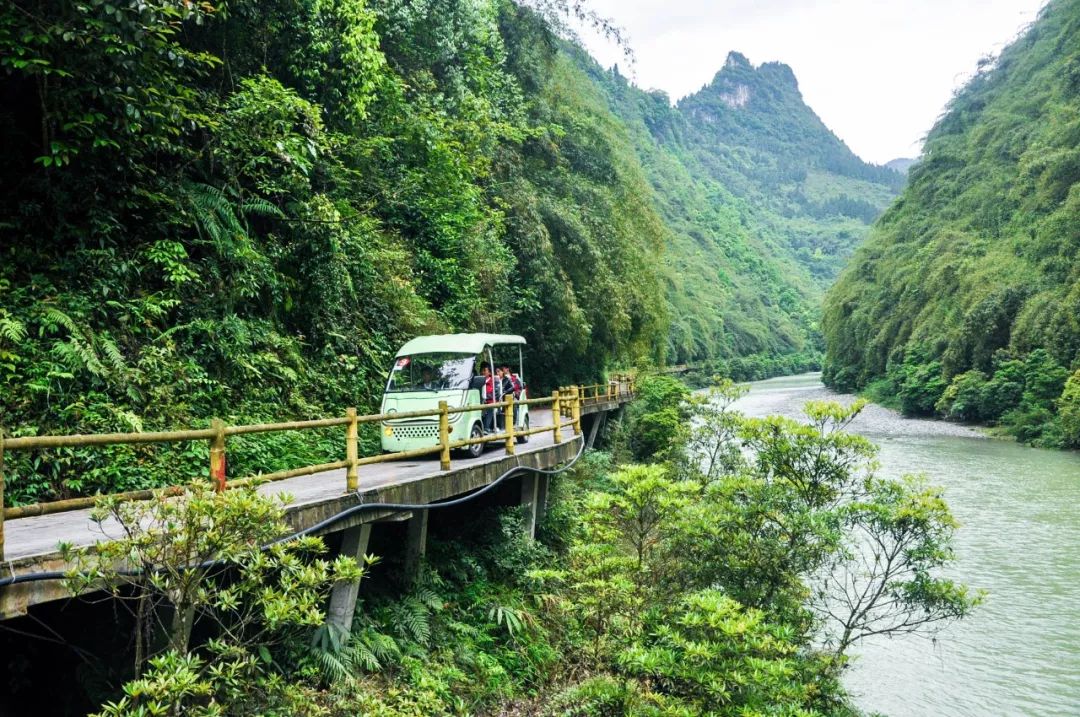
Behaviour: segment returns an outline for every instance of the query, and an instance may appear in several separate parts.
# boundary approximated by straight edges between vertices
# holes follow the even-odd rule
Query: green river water
[[[915,636],[867,640],[854,646],[855,659],[845,681],[861,708],[895,717],[999,715],[1080,716],[1080,454],[1037,449],[986,437],[971,428],[943,422],[904,418],[893,411],[871,404],[851,427],[880,446],[881,474],[923,473],[945,489],[945,497],[961,525],[954,542],[957,559],[951,574],[970,585],[988,591],[987,601],[972,617],[948,627],[932,639]],[[805,401],[829,398],[846,402],[854,397],[828,391],[817,373],[753,383],[749,394],[738,402],[735,408],[752,417],[775,413],[800,418]]]

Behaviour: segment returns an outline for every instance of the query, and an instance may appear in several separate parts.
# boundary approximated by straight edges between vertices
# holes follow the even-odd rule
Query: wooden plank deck
[[[362,466],[360,472],[360,492],[346,494],[345,470],[341,469],[264,484],[258,488],[260,493],[272,495],[287,493],[293,498],[287,509],[288,522],[296,529],[306,528],[361,503],[394,503],[427,504],[451,498],[488,485],[514,465],[551,468],[570,459],[578,452],[583,436],[575,437],[570,425],[563,425],[561,444],[555,444],[551,432],[532,435],[528,444],[517,444],[514,456],[507,454],[501,442],[491,444],[481,457],[473,459],[453,457],[450,471],[440,471],[438,456]],[[62,541],[78,546],[87,546],[118,536],[119,528],[112,520],[99,525],[90,519],[90,509],[6,521],[6,558],[0,571],[5,576],[67,569],[56,546]],[[0,619],[25,614],[28,606],[69,597],[57,581],[39,581],[0,588]],[[395,511],[365,511],[333,525],[327,532],[387,517]],[[536,426],[550,425],[550,410],[533,410],[531,423]]]

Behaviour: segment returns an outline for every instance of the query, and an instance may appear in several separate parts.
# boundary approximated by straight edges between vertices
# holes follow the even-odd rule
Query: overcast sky
[[[633,79],[642,88],[666,90],[673,101],[709,83],[731,49],[742,52],[755,65],[776,59],[792,66],[807,104],[863,159],[880,164],[897,157],[917,156],[921,141],[956,89],[975,71],[977,60],[990,53],[997,53],[1035,18],[1043,0],[607,0],[592,0],[588,5],[626,30],[636,58]],[[585,33],[586,45],[605,67],[619,61],[621,70],[627,66],[617,46]]]

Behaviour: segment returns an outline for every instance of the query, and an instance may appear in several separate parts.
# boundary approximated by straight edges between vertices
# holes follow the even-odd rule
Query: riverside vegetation
[[[321,560],[321,540],[308,538],[263,552],[254,547],[282,529],[280,505],[245,489],[218,494],[201,491],[182,501],[159,501],[135,508],[106,503],[100,508],[134,529],[114,550],[166,568],[143,580],[114,574],[113,555],[86,556],[74,581],[107,582],[144,610],[148,649],[134,655],[141,674],[101,708],[100,715],[378,715],[388,717],[509,713],[556,716],[855,715],[839,683],[849,648],[865,636],[926,630],[970,612],[981,598],[942,576],[955,524],[938,491],[915,479],[885,480],[873,475],[874,446],[842,430],[862,406],[807,405],[808,424],[781,418],[747,419],[729,409],[740,389],[727,382],[696,398],[670,377],[647,379],[626,423],[614,433],[611,453],[591,453],[553,484],[553,500],[537,541],[525,539],[516,509],[491,509],[434,540],[424,573],[405,588],[390,582],[365,583],[352,629],[340,632],[321,626],[320,598],[334,579],[356,577],[378,561]],[[174,572],[192,556],[223,559],[233,567]],[[182,538],[152,528],[169,523],[209,525]],[[203,641],[190,641],[192,619],[197,614]]]
[[[1029,29],[996,58],[985,58],[977,75],[959,93],[928,136],[921,161],[911,168],[909,186],[881,219],[826,298],[824,324],[828,349],[825,382],[842,390],[864,389],[875,399],[896,403],[906,413],[999,424],[1022,441],[1056,447],[1080,447],[1080,235],[1076,230],[1080,201],[1080,119],[1080,4],[1074,0],[1052,0]]]

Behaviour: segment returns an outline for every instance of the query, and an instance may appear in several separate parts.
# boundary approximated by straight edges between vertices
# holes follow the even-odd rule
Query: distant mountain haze
[[[906,175],[912,165],[919,161],[915,158],[896,158],[885,163],[885,166],[898,172]]]

